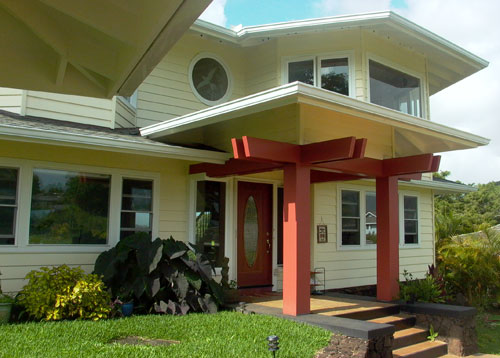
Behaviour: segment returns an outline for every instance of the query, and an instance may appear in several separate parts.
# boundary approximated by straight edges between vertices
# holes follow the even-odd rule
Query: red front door
[[[264,286],[272,284],[272,185],[246,182],[238,182],[238,205],[237,238],[238,266],[238,287]]]

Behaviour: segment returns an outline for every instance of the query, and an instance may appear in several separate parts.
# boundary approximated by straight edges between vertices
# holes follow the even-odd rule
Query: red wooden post
[[[390,301],[398,297],[399,290],[398,280],[399,278],[399,216],[398,193],[398,177],[378,177],[376,180],[376,198],[377,220],[377,299],[384,301]]]
[[[297,164],[293,164],[284,166],[284,194],[283,261],[283,314],[296,316],[297,315],[310,313],[310,167]]]

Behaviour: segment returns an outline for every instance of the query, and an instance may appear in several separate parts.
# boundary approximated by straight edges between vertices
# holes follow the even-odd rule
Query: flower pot
[[[130,303],[124,303],[121,308],[123,316],[126,317],[128,317],[132,315],[134,307],[134,303],[132,302],[128,302]]]
[[[12,303],[0,303],[0,324],[4,324],[8,323],[11,315],[12,305]]]

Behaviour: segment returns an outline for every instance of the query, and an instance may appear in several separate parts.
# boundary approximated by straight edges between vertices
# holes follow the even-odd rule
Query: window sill
[[[94,253],[98,254],[110,249],[114,246],[107,244],[105,245],[63,245],[29,245],[25,246],[9,245],[4,245],[0,246],[0,254],[7,253],[17,254],[36,253],[50,254],[69,253],[79,254],[84,253]]]
[[[369,251],[376,250],[377,245],[362,245],[364,246],[358,245],[348,245],[344,246],[339,246],[338,249],[340,251]]]

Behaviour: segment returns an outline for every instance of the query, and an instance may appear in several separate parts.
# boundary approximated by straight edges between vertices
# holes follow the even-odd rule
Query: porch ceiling
[[[209,4],[211,0],[151,0],[147,1],[123,0],[92,0],[78,1],[56,0],[34,0],[30,1],[0,0],[0,47],[2,51],[0,58],[0,86],[106,98],[109,98],[116,94],[130,96],[174,44]]]
[[[170,120],[141,129],[141,134],[150,138],[165,142],[183,145],[199,145],[208,146],[231,153],[231,138],[245,136],[250,136],[296,144],[307,144],[351,136],[368,138],[366,153],[371,158],[382,159],[473,148],[488,144],[488,139],[383,107],[296,82]]]

